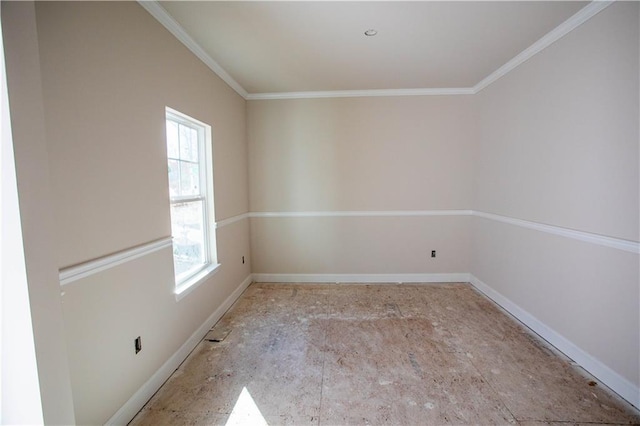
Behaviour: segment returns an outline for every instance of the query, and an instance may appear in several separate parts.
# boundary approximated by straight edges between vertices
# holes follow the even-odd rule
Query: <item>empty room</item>
[[[628,1],[367,2],[2,1],[2,140],[1,365],[0,424],[259,424],[263,425],[424,424],[640,424],[640,3]]]

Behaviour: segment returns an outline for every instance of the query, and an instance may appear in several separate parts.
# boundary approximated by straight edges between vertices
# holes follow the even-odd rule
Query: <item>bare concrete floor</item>
[[[366,424],[420,425],[425,424],[510,424],[537,425],[553,423],[588,424],[640,424],[640,413],[557,352],[466,284],[406,285],[327,285],[253,284],[213,329],[216,336],[225,338],[220,342],[203,341],[134,419],[132,425],[187,424],[246,424],[327,425]]]

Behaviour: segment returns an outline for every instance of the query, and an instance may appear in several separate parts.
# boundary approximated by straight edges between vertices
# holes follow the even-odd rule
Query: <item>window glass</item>
[[[180,193],[185,196],[190,195],[196,195],[200,193],[200,169],[198,163],[180,162]]]
[[[175,121],[167,120],[167,154],[169,158],[179,158],[179,148],[178,125]]]
[[[180,162],[176,160],[168,159],[168,171],[169,181],[170,197],[174,197],[180,195]]]
[[[206,248],[203,229],[203,202],[200,200],[196,201],[171,204],[172,228],[174,259],[174,264],[176,277],[181,277],[195,269],[199,269],[206,264],[205,252]]]

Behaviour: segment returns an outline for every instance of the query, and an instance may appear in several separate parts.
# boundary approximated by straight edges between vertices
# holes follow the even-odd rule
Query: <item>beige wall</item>
[[[245,102],[135,2],[44,2],[36,4],[39,58],[42,75],[44,127],[49,174],[30,190],[42,189],[54,207],[45,212],[52,221],[54,263],[61,268],[170,236],[170,225],[164,127],[166,105],[210,124],[213,130],[216,220],[248,212],[247,151],[245,132]],[[242,255],[250,260],[249,223],[244,219],[216,230],[220,270],[208,281],[178,302],[174,297],[171,249],[165,249],[63,286],[62,308],[76,423],[83,424],[104,423],[152,376],[250,274],[250,263],[241,264]],[[140,334],[144,350],[135,356],[133,339]],[[39,167],[24,157],[18,167]],[[61,289],[56,285],[56,300]]]
[[[15,334],[21,322],[19,318],[7,317],[7,310],[3,308],[2,357],[2,369],[13,368],[11,375],[2,370],[3,381],[30,365],[22,362],[16,369],[6,362],[13,359],[5,349],[8,344],[23,343],[19,340],[8,340],[7,336],[26,340],[32,338],[35,349],[39,390],[39,401],[32,401],[41,405],[39,422],[47,424],[74,424],[74,404],[70,379],[58,275],[54,221],[51,213],[53,202],[50,187],[50,173],[45,129],[41,74],[38,52],[38,40],[34,4],[30,2],[2,2],[2,28],[11,121],[11,128],[20,213],[21,229],[11,229],[23,239],[23,253],[12,253],[17,259],[23,255],[28,288],[21,288],[29,297],[31,321],[26,326],[32,328],[32,334],[26,330],[19,337]],[[4,409],[0,416],[0,421],[9,423],[34,422],[33,414],[21,418],[21,411],[29,408],[28,399],[18,406],[6,407],[6,403],[22,394],[17,392],[8,399],[6,393],[18,388],[23,392],[29,388],[29,374],[24,374],[18,382],[2,388]],[[2,281],[2,303],[7,303],[7,291],[15,292],[21,282],[10,276],[11,282]],[[10,348],[13,354],[27,353],[28,346]],[[7,248],[7,231],[2,229],[2,251]],[[4,221],[12,206],[3,205],[1,215]],[[3,188],[12,179],[2,169]],[[2,264],[3,281],[8,268]],[[2,121],[3,133],[7,132],[7,123]],[[9,246],[9,250],[18,251],[21,247]],[[7,193],[2,198],[5,202]]]
[[[638,241],[639,234],[638,101],[638,17],[636,2],[621,2],[610,7],[477,95],[481,127],[475,158],[476,171],[474,207],[480,210],[631,240]]]
[[[245,101],[215,75],[141,7],[132,3],[114,4],[87,2],[41,2],[37,8],[48,142],[59,246],[59,265],[65,267],[167,236],[170,232],[164,127],[164,107],[169,106],[211,125],[213,133],[216,218],[221,220],[248,210],[245,132]]]
[[[408,274],[431,273],[464,273],[469,271],[470,217],[349,217],[251,218],[251,242],[254,273],[288,274]],[[430,258],[431,249],[437,250],[437,258]]]
[[[416,210],[453,209],[467,208],[470,201],[470,140],[474,132],[470,96],[435,96],[428,97],[342,98],[263,101],[249,101],[248,112],[251,212],[269,211]]]
[[[249,101],[248,113],[251,212],[440,210],[469,208],[471,196],[471,167],[470,144],[475,130],[470,96],[436,96],[428,97],[344,98],[266,101]],[[339,218],[255,218],[251,219],[253,270],[258,273],[367,273],[466,272],[468,262],[466,233],[462,232],[467,223],[466,217],[396,217],[374,218],[361,217]],[[429,256],[431,249],[439,250],[437,258],[432,260]]]
[[[474,156],[475,174],[474,209],[638,242],[639,210],[639,15],[637,2],[620,2],[614,4],[477,95],[480,129]],[[503,295],[638,387],[640,360],[639,262],[636,254],[474,218],[472,273]]]

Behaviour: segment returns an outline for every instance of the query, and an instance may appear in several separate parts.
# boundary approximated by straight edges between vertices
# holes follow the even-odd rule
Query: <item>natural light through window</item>
[[[268,424],[262,415],[259,409],[245,386],[243,388],[233,409],[226,423],[226,426],[250,425],[255,426],[268,426]]]
[[[215,250],[214,229],[211,225],[214,219],[211,138],[211,130],[210,126],[167,107],[166,116],[166,133],[169,189],[170,195],[170,208],[173,243],[173,254],[176,286],[179,288],[195,284],[202,275],[206,275],[216,263]]]

